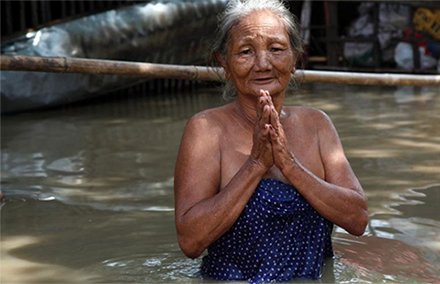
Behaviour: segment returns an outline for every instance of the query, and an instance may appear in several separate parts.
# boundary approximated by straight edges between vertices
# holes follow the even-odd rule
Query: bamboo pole
[[[224,79],[224,74],[221,68],[201,66],[190,66],[163,64],[144,63],[123,61],[107,60],[89,59],[65,57],[45,57],[0,55],[0,70],[21,71],[51,72],[62,73],[78,73],[135,76],[151,79],[160,78],[168,78],[194,80],[219,81]],[[295,80],[304,83],[316,82],[321,83],[349,84],[372,85],[391,85],[440,86],[440,75],[422,75],[406,74],[342,72],[327,71],[297,70],[294,75]]]
[[[21,71],[51,72],[60,73],[79,73],[92,74],[115,75],[136,76],[150,79],[163,78],[169,78],[195,80],[222,80],[222,72],[218,72],[216,68],[197,66],[190,66],[159,64],[132,62],[126,61],[104,60],[65,57],[47,57],[25,56],[16,56],[2,55],[0,58],[0,70]]]
[[[347,72],[346,72],[304,70],[302,75],[296,75],[297,71],[294,76],[299,79],[300,82],[306,82],[325,83],[357,85],[376,85],[399,86],[403,85],[422,86],[440,86],[440,75],[422,75],[408,74],[386,73],[369,73]],[[302,80],[301,76],[305,77]]]

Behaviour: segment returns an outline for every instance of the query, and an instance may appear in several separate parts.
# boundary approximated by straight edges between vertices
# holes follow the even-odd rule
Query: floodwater
[[[182,131],[187,119],[197,111],[223,104],[217,89],[198,89],[197,91],[99,101],[51,110],[3,116],[1,128],[1,187],[7,201],[1,206],[1,283],[27,282],[50,283],[136,283],[203,282],[198,273],[200,259],[190,260],[180,252],[175,236],[173,202],[173,169]],[[359,238],[351,236],[337,228],[333,237],[336,257],[328,261],[321,282],[440,282],[440,276],[440,128],[440,88],[406,88],[324,85],[304,85],[286,100],[286,104],[303,104],[323,109],[331,116],[338,130],[348,157],[368,196],[370,221],[366,234]]]

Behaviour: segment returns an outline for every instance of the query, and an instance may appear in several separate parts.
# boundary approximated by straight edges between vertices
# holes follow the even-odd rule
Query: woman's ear
[[[215,55],[215,58],[219,65],[223,67],[225,70],[226,68],[226,61],[223,55],[219,52],[215,52],[214,57]]]
[[[292,74],[294,74],[296,70],[296,68],[294,65],[291,71]]]
[[[216,52],[214,55],[216,60],[221,67],[223,67],[224,72],[226,81],[227,80],[229,80],[229,74],[225,57],[219,52]]]

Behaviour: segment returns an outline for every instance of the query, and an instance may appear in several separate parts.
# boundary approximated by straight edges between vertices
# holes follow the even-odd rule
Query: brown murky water
[[[0,282],[104,283],[205,282],[198,275],[199,260],[191,260],[184,257],[177,246],[173,218],[173,167],[184,124],[190,116],[200,110],[222,104],[218,91],[210,89],[187,93],[109,101],[46,111],[4,116],[1,123],[1,188],[7,199],[1,208],[1,261]],[[303,104],[323,109],[331,116],[339,132],[347,154],[368,195],[370,219],[368,230],[364,236],[355,238],[338,228],[334,234],[335,258],[328,262],[321,282],[436,282],[440,281],[440,143],[440,88],[397,88],[324,85],[303,85],[285,104]]]

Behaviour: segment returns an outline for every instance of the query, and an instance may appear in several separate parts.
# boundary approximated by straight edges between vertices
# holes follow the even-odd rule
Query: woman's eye
[[[272,52],[278,52],[283,51],[283,49],[278,47],[273,47],[269,50]]]
[[[244,55],[248,55],[252,52],[251,51],[250,49],[243,49],[245,50],[241,50],[240,53],[240,54]]]

